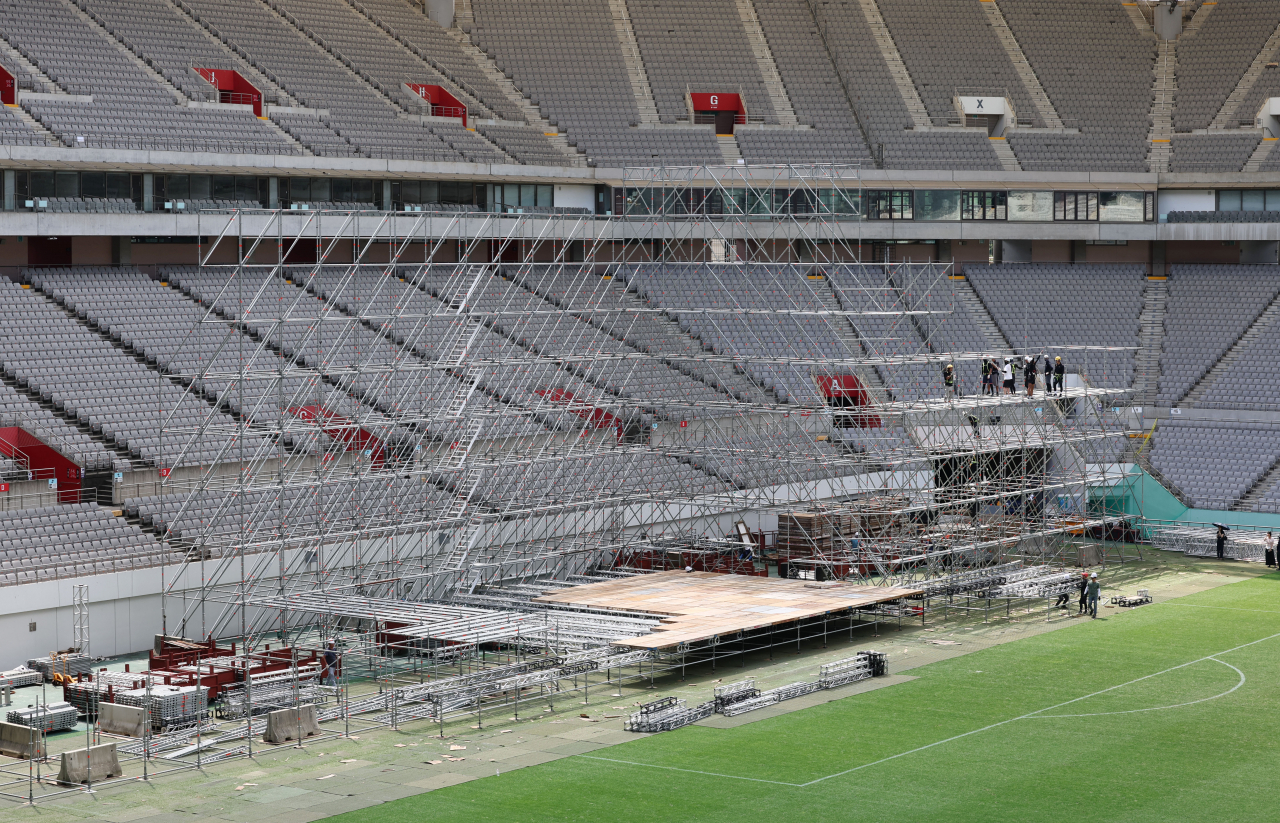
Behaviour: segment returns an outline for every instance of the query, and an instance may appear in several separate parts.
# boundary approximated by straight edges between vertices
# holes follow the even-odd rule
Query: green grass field
[[[1229,821],[1280,821],[1280,573],[1129,611],[1106,609],[1099,619],[915,669],[918,679],[732,729],[690,727],[334,817],[341,823],[407,823],[419,821],[724,821],[734,823],[817,821]]]

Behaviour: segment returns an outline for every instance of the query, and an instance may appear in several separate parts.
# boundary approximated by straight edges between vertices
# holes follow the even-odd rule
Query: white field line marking
[[[739,780],[803,788],[907,756],[1025,719],[1038,719],[1043,713],[1069,705],[1203,662],[1211,660],[1221,663],[1216,657],[1230,653],[1280,637],[1280,632],[1141,677],[1079,697],[1016,717],[1011,718],[893,755],[803,783],[794,783],[695,770],[637,762],[581,755],[576,757],[643,767],[720,777]],[[1243,673],[1233,666],[1229,666],[1240,674],[1241,681],[1224,695],[1233,692],[1245,683]]]
[[[1247,609],[1232,607],[1224,607],[1196,604],[1169,602],[1167,601],[1156,605],[1167,605],[1184,607],[1201,608],[1259,613],[1280,614],[1280,611],[1270,610]]]
[[[588,759],[665,770],[748,781],[795,787],[801,787],[807,784],[802,784],[710,772],[622,760],[580,754],[576,757]]]
[[[1151,674],[1083,696],[978,729],[875,761],[801,784],[807,786],[896,759],[1020,720],[1034,717],[1043,713],[1069,705],[1174,671],[1229,653],[1279,637],[1280,632],[1269,636]]]
[[[1218,699],[1234,692],[1244,685],[1246,681],[1246,676],[1241,670],[1230,664],[1212,657],[1212,660],[1234,670],[1239,676],[1238,682],[1231,688],[1217,695],[1183,703],[1166,706],[1143,708],[1139,709],[1081,714],[1045,715],[1039,714],[1031,719],[1076,718],[1105,716],[1168,710],[1189,706]]]

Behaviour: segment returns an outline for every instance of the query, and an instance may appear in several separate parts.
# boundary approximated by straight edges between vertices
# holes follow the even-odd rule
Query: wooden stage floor
[[[761,629],[824,615],[846,614],[851,610],[920,594],[920,590],[908,588],[824,584],[820,589],[809,581],[697,572],[668,571],[605,582],[564,589],[536,598],[535,602],[618,610],[663,616],[662,622],[651,634],[612,641],[617,646],[638,649],[667,649],[685,643],[696,643],[743,631]]]

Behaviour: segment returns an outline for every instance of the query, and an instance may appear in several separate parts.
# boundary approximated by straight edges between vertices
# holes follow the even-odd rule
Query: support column
[[[143,173],[142,189],[143,211],[148,213],[154,211],[154,175],[150,173]]]
[[[6,211],[14,211],[16,208],[15,185],[15,180],[16,174],[14,170],[5,170],[3,180],[3,195],[4,199],[3,208]]]
[[[115,266],[132,266],[131,253],[131,236],[116,236],[112,238],[112,264]]]
[[[390,211],[392,207],[392,185],[390,180],[384,180],[382,183],[382,202],[381,206],[384,211]]]
[[[279,177],[271,176],[268,180],[268,192],[269,208],[274,209],[280,208],[279,201]]]

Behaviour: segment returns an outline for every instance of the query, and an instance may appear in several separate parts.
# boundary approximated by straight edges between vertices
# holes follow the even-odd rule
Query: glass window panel
[[[521,185],[520,200],[520,207],[526,209],[532,209],[536,204],[536,186],[528,184]]]
[[[352,181],[348,179],[338,178],[330,181],[330,191],[331,197],[325,198],[337,202],[349,202],[354,199],[352,195]]]
[[[99,172],[84,172],[81,176],[81,189],[83,197],[88,197],[99,198],[106,197],[106,177],[105,173]]]
[[[258,198],[258,191],[257,178],[249,176],[240,176],[235,178],[236,194],[236,199],[243,201],[256,201]]]
[[[235,199],[235,178],[230,175],[212,175],[213,198],[219,200],[231,200]]]
[[[1241,193],[1238,189],[1233,191],[1218,191],[1218,211],[1240,211],[1242,203]]]
[[[1280,190],[1267,190],[1265,193],[1265,210],[1270,211],[1280,211]]]
[[[1265,210],[1265,191],[1261,190],[1246,190],[1241,193],[1243,211],[1261,211]]]
[[[193,199],[210,199],[212,196],[212,179],[210,175],[192,175],[190,178],[190,197]]]
[[[373,203],[375,199],[374,194],[374,181],[367,179],[359,179],[352,181],[352,198],[355,202],[366,203]]]
[[[503,201],[504,209],[508,209],[513,210],[519,207],[519,184],[504,184]]]
[[[1105,222],[1143,222],[1145,218],[1145,192],[1101,192],[1099,196],[1099,218]]]
[[[291,200],[304,202],[311,199],[311,182],[310,178],[293,178],[289,180],[288,193],[290,201]]]
[[[550,207],[554,205],[553,201],[554,191],[553,186],[549,185],[537,185],[536,201],[536,205],[540,207]]]
[[[55,196],[54,172],[50,171],[32,171],[30,175],[31,196],[36,197],[50,197]]]
[[[106,196],[109,198],[117,198],[128,199],[132,196],[130,177],[129,173],[106,173]]]
[[[172,174],[166,176],[165,183],[165,196],[173,198],[186,199],[191,197],[190,190],[190,175],[180,174]]]
[[[321,202],[332,201],[330,180],[327,178],[311,178],[311,199],[317,202]]]
[[[1053,192],[1012,191],[1007,194],[1008,207],[1008,220],[1026,222],[1051,222],[1054,218],[1054,206],[1055,198]]]
[[[916,220],[921,221],[953,221],[961,219],[961,201],[962,193],[955,190],[924,190],[917,193],[915,206]]]
[[[55,196],[73,198],[79,196],[79,172],[57,172],[55,184],[56,192]]]

